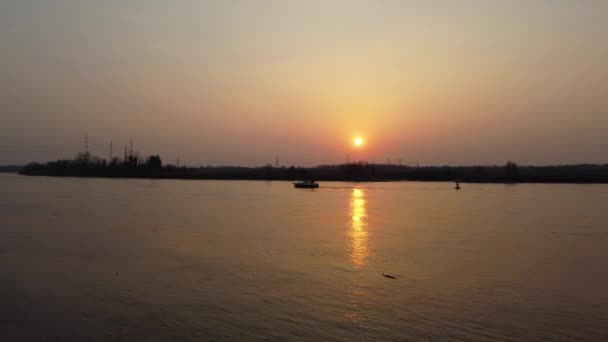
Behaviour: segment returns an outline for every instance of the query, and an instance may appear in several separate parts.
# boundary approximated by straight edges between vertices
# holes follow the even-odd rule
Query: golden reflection
[[[366,265],[368,254],[369,256],[368,239],[368,231],[365,195],[363,189],[353,189],[350,208],[351,210],[351,227],[350,232],[351,248],[350,259],[354,266],[361,267]]]

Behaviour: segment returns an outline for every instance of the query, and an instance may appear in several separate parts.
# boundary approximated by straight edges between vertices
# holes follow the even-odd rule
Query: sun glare
[[[361,137],[355,137],[353,140],[354,145],[358,147],[362,146],[364,142],[363,138]]]

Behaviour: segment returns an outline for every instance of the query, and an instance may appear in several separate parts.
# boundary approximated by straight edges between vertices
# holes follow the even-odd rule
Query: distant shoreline
[[[589,164],[549,166],[518,166],[513,163],[502,166],[425,166],[421,167],[381,164],[356,163],[336,165],[323,165],[315,167],[199,167],[153,166],[144,164],[134,165],[113,165],[82,163],[64,161],[41,164],[30,164],[20,169],[19,174],[29,176],[72,177],[90,178],[157,179],[212,180],[291,181],[310,179],[321,181],[370,182],[410,181],[439,182],[485,183],[511,184],[516,183],[541,183],[604,184],[608,183],[608,165]]]
[[[0,173],[17,173],[24,168],[24,166],[14,165],[1,165],[0,168]]]
[[[86,176],[60,175],[24,174],[17,172],[0,172],[0,174],[16,174],[21,176],[34,177],[74,178],[110,179],[127,179],[170,180],[186,180],[209,181],[241,181],[264,182],[295,182],[298,180],[272,179],[231,178],[199,178],[177,177],[135,177],[113,176]],[[467,184],[503,184],[507,185],[526,184],[580,184],[578,185],[608,184],[608,181],[516,181],[512,182],[496,181],[486,181],[462,180],[458,183]],[[357,183],[380,183],[403,182],[421,182],[454,183],[457,181],[451,180],[435,180],[413,179],[363,180],[343,180],[339,179],[321,180],[316,179],[317,182],[334,182]]]

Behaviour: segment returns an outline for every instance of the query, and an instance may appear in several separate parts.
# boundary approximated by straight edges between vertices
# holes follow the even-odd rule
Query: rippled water
[[[515,185],[466,184],[457,192],[450,183],[322,183],[318,190],[296,190],[287,182],[122,180],[31,177],[0,174],[0,341],[48,339],[55,340],[270,340],[521,341],[607,340],[608,336],[608,185]],[[382,273],[397,276],[396,280],[383,277]]]

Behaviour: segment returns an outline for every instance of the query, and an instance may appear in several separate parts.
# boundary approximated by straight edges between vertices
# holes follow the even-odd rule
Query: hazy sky
[[[0,9],[0,164],[70,158],[83,149],[84,135],[88,135],[91,152],[107,158],[109,141],[118,155],[131,137],[141,154],[159,153],[166,163],[178,158],[190,165],[211,164],[261,165],[273,161],[277,153],[282,163],[304,165],[344,162],[347,154],[353,159],[429,164],[502,164],[510,159],[522,164],[608,162],[608,1],[513,0],[445,1],[333,0],[313,1],[265,0],[167,1],[1,0]],[[355,134],[365,137],[366,147],[355,150],[350,142]]]

